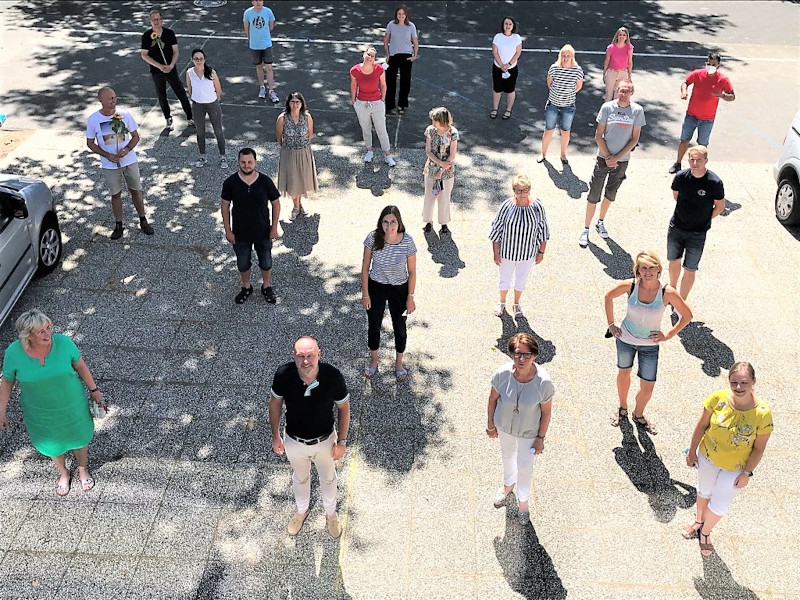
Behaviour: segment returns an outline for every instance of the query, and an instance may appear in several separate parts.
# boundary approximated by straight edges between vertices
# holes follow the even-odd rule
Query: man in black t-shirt
[[[166,84],[169,83],[180,102],[190,126],[194,126],[191,106],[185,90],[175,67],[179,57],[179,51],[175,34],[171,29],[163,27],[163,21],[159,10],[155,9],[150,12],[151,28],[142,35],[141,42],[141,58],[150,65],[150,70],[161,109],[166,121],[166,126],[170,131],[173,126],[169,103],[166,94]]]
[[[226,239],[233,245],[241,278],[241,290],[234,299],[237,304],[243,304],[253,292],[250,280],[251,259],[252,249],[255,248],[263,281],[261,292],[268,303],[275,304],[276,298],[270,284],[272,272],[272,258],[271,254],[272,240],[278,237],[278,227],[280,208],[280,194],[273,182],[269,177],[256,171],[256,152],[250,148],[243,148],[238,155],[239,170],[224,181],[221,194],[221,210]],[[272,207],[272,219],[270,219],[270,203]]]
[[[337,479],[335,464],[345,453],[350,417],[349,395],[344,378],[340,371],[331,365],[320,361],[321,351],[316,340],[310,336],[303,336],[296,341],[293,352],[294,361],[277,368],[270,393],[269,412],[273,451],[279,455],[286,454],[293,469],[292,483],[297,509],[288,526],[288,533],[294,537],[300,531],[309,511],[310,495],[310,470],[312,461],[317,469],[323,506],[326,512],[327,530],[334,539],[342,534],[336,511]],[[284,405],[286,409],[285,438],[280,437],[280,424]],[[338,431],[334,424],[334,405],[338,416]]]
[[[675,176],[672,183],[673,195],[676,201],[675,211],[670,221],[667,239],[670,285],[677,289],[685,301],[694,283],[696,274],[703,251],[707,232],[710,228],[712,219],[721,213],[725,207],[725,198],[723,182],[716,174],[706,168],[708,160],[706,146],[697,145],[688,150],[690,168],[679,171]],[[678,281],[681,274],[681,260],[685,251],[683,274],[679,288]]]

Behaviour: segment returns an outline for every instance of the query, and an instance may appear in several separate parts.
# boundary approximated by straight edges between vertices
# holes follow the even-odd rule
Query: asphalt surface
[[[378,44],[394,5],[389,2],[277,4],[277,92],[303,91],[318,124],[315,151],[322,190],[306,204],[310,217],[283,225],[274,253],[277,306],[254,297],[240,307],[232,302],[238,288],[234,257],[221,232],[218,197],[223,178],[210,137],[209,167],[195,169],[196,141],[173,100],[176,130],[166,133],[137,40],[148,24],[141,3],[0,3],[4,126],[35,132],[0,164],[0,170],[43,177],[57,196],[65,246],[62,268],[32,284],[0,331],[0,347],[14,340],[13,318],[36,305],[77,342],[112,407],[89,448],[96,490],[55,498],[55,468],[31,447],[15,400],[9,410],[13,428],[0,437],[0,598],[598,598],[711,599],[798,598],[798,409],[800,234],[775,222],[771,165],[800,100],[799,7],[792,3],[661,2],[555,3],[427,2],[411,7],[424,45],[414,71],[411,110],[401,119],[389,118],[397,168],[363,165],[359,128],[348,102],[348,71],[365,43]],[[614,346],[604,339],[603,292],[630,274],[631,255],[648,246],[665,255],[666,228],[673,204],[668,173],[684,108],[678,96],[682,75],[700,65],[709,49],[721,51],[738,99],[721,107],[712,138],[709,167],[724,180],[729,207],[714,223],[690,300],[695,322],[662,348],[659,379],[647,414],[660,426],[657,437],[607,423],[616,402]],[[295,540],[285,534],[293,506],[288,462],[272,453],[266,402],[272,375],[304,332],[318,336],[326,360],[343,370],[352,395],[351,443],[338,471],[343,538],[328,538],[315,483],[311,517]],[[725,385],[727,368],[737,359],[756,365],[759,392],[772,407],[776,428],[756,476],[712,534],[717,552],[706,560],[677,530],[693,519],[695,474],[682,458],[705,395]],[[530,526],[517,525],[514,503],[498,511],[491,504],[501,473],[499,446],[483,433],[490,375],[507,359],[500,350],[515,331],[534,332],[556,388],[551,429],[534,477]],[[620,23],[630,24],[636,46],[635,99],[644,105],[649,122],[607,223],[612,238],[577,247],[594,153],[592,122],[600,104],[602,52]],[[386,204],[397,204],[418,247],[418,311],[409,319],[408,384],[393,381],[391,336],[386,332],[377,379],[364,380],[366,319],[359,302],[361,243]],[[273,123],[280,110],[260,100],[239,24],[245,1],[205,10],[182,1],[163,4],[165,24],[176,29],[185,67],[191,46],[202,46],[222,78],[228,147],[255,146],[261,172],[278,172]],[[493,317],[497,275],[486,236],[496,208],[510,192],[509,177],[520,170],[529,174],[547,209],[552,232],[545,261],[533,270],[523,300],[527,318]],[[141,126],[140,158],[153,237],[140,234],[126,198],[126,237],[112,243],[108,194],[95,157],[85,150],[85,117],[96,109],[94,91],[110,84]],[[430,106],[449,106],[462,133],[450,239],[421,233],[422,137]],[[541,135],[545,69],[568,40],[586,72],[567,166],[534,163]],[[518,17],[525,40],[517,104],[510,122],[489,121],[489,42],[506,10]]]

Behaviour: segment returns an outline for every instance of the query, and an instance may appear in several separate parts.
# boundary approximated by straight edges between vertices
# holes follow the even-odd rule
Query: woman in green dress
[[[95,485],[87,467],[88,445],[93,436],[95,426],[87,404],[84,385],[90,390],[90,399],[102,406],[103,398],[76,345],[65,335],[53,333],[52,321],[41,311],[33,309],[22,314],[15,323],[19,338],[6,349],[0,379],[0,429],[6,430],[8,426],[6,411],[14,381],[20,384],[20,400],[25,426],[34,447],[42,454],[52,458],[60,474],[56,490],[57,495],[66,497],[70,488],[70,472],[66,467],[65,454],[71,450],[78,464],[78,472],[82,491],[89,492]]]

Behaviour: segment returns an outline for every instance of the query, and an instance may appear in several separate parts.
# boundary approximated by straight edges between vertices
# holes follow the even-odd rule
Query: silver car
[[[50,272],[58,265],[62,251],[61,233],[52,195],[47,185],[41,181],[11,174],[0,174],[0,324],[2,324],[33,277],[37,272],[41,274]]]
[[[778,220],[785,225],[792,225],[800,223],[800,111],[798,111],[787,133],[779,158],[773,168],[774,177],[778,186],[775,201],[775,209]]]

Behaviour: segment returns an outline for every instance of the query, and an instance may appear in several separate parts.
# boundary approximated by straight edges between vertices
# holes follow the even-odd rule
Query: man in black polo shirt
[[[152,9],[150,13],[151,28],[142,35],[141,42],[141,58],[150,65],[150,71],[162,112],[166,120],[166,127],[170,130],[174,127],[165,86],[169,83],[180,102],[190,126],[194,126],[191,105],[177,71],[176,64],[179,58],[179,51],[176,36],[172,30],[163,26],[163,19],[158,9]]]
[[[279,455],[286,453],[293,470],[292,485],[298,512],[289,521],[288,533],[293,536],[299,532],[309,511],[310,491],[310,470],[312,461],[317,469],[323,506],[326,512],[327,530],[334,539],[342,534],[336,511],[337,481],[335,462],[344,455],[350,420],[349,394],[342,373],[330,364],[320,362],[321,352],[315,339],[304,335],[295,342],[293,354],[294,360],[277,368],[270,393],[269,418],[273,441],[273,450]],[[286,420],[285,437],[281,439],[279,427],[284,403],[286,407]],[[334,426],[334,405],[338,415],[338,433]]]
[[[221,210],[226,239],[233,245],[241,280],[241,290],[234,299],[237,304],[243,304],[253,292],[250,276],[252,248],[255,248],[262,275],[262,285],[261,292],[268,303],[275,304],[276,298],[270,284],[272,272],[272,258],[271,254],[272,240],[278,237],[278,228],[280,208],[280,194],[273,182],[269,177],[256,171],[256,152],[250,148],[243,148],[238,155],[238,172],[227,178],[223,184],[221,196]],[[272,207],[272,219],[270,220],[270,203]],[[234,219],[231,224],[231,213]]]
[[[706,168],[708,151],[705,146],[697,145],[688,150],[690,168],[679,171],[674,177],[672,185],[673,195],[676,201],[675,211],[670,221],[667,239],[670,285],[677,289],[685,301],[694,283],[696,274],[703,251],[707,233],[711,226],[712,219],[720,214],[725,208],[725,198],[723,182],[716,174]],[[685,251],[680,288],[677,283],[681,273],[681,261]]]

